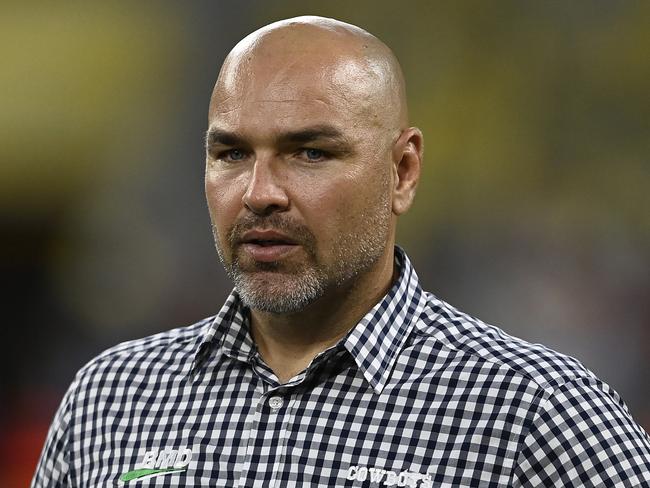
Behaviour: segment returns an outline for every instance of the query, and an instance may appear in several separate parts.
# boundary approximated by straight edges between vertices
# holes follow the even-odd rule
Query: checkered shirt
[[[374,486],[449,487],[650,487],[650,437],[635,423],[619,395],[574,359],[513,337],[461,312],[421,289],[415,272],[403,251],[395,248],[399,278],[386,296],[336,345],[318,355],[307,369],[282,385],[257,352],[248,330],[248,313],[234,291],[218,314],[194,325],[124,343],[101,354],[80,370],[65,396],[52,424],[32,485],[36,487],[103,487],[119,485],[139,487],[370,487]]]

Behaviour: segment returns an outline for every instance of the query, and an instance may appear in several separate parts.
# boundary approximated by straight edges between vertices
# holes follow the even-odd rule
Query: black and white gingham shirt
[[[633,419],[618,394],[575,360],[538,345],[526,343],[461,312],[423,290],[406,255],[398,247],[395,258],[401,275],[387,295],[335,346],[317,356],[308,368],[283,385],[259,356],[249,334],[247,313],[233,292],[217,316],[189,326],[116,346],[94,359],[79,372],[65,396],[52,424],[32,486],[38,487],[105,487],[118,485],[140,487],[362,487],[397,486],[420,487],[650,487],[650,437]]]

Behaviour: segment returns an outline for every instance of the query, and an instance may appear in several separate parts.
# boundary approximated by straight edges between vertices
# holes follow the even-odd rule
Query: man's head
[[[336,20],[317,17],[301,17],[273,23],[247,36],[230,52],[222,67],[210,101],[206,164],[206,193],[219,256],[244,301],[251,308],[274,313],[292,313],[300,311],[324,295],[353,282],[355,277],[370,273],[392,258],[396,218],[412,204],[419,172],[422,148],[421,132],[409,127],[402,70],[391,51],[378,39],[359,28]]]

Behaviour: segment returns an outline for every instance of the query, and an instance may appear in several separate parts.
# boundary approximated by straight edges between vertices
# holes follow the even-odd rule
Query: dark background
[[[348,1],[240,1],[180,2],[2,2],[0,10],[0,238],[3,285],[0,378],[0,487],[26,486],[31,476],[51,417],[76,370],[102,350],[119,342],[196,321],[217,311],[230,288],[214,252],[203,192],[203,143],[208,99],[222,59],[240,38],[268,22],[304,13],[331,16],[360,25],[386,41],[402,61],[408,84],[412,120],[425,134],[425,167],[414,209],[400,223],[399,240],[413,259],[425,287],[460,308],[516,335],[573,355],[619,391],[645,430],[650,428],[649,184],[650,180],[650,1],[456,1],[438,2]]]

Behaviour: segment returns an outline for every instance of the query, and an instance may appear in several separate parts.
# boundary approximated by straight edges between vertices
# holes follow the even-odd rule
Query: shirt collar
[[[416,273],[405,252],[399,247],[395,245],[395,264],[398,270],[398,278],[388,292],[350,331],[339,344],[349,352],[366,379],[377,393],[380,393],[388,382],[398,357],[413,329],[414,323],[424,308],[425,298]],[[202,331],[190,372],[195,375],[213,351],[217,350],[221,353],[242,361],[249,361],[256,353],[256,348],[248,331],[248,313],[241,301],[237,292],[233,290],[217,315]]]
[[[219,312],[201,331],[195,355],[189,371],[190,375],[195,376],[214,350],[219,353],[228,355],[242,361],[247,361],[255,353],[256,349],[248,330],[248,314],[239,297],[238,293],[233,289]]]
[[[399,277],[388,292],[357,324],[344,339],[344,347],[349,351],[365,378],[377,393],[381,392],[388,382],[400,352],[404,347],[414,327],[414,323],[424,310],[425,298],[416,273],[406,254],[400,247],[395,246],[395,264],[399,272]]]

